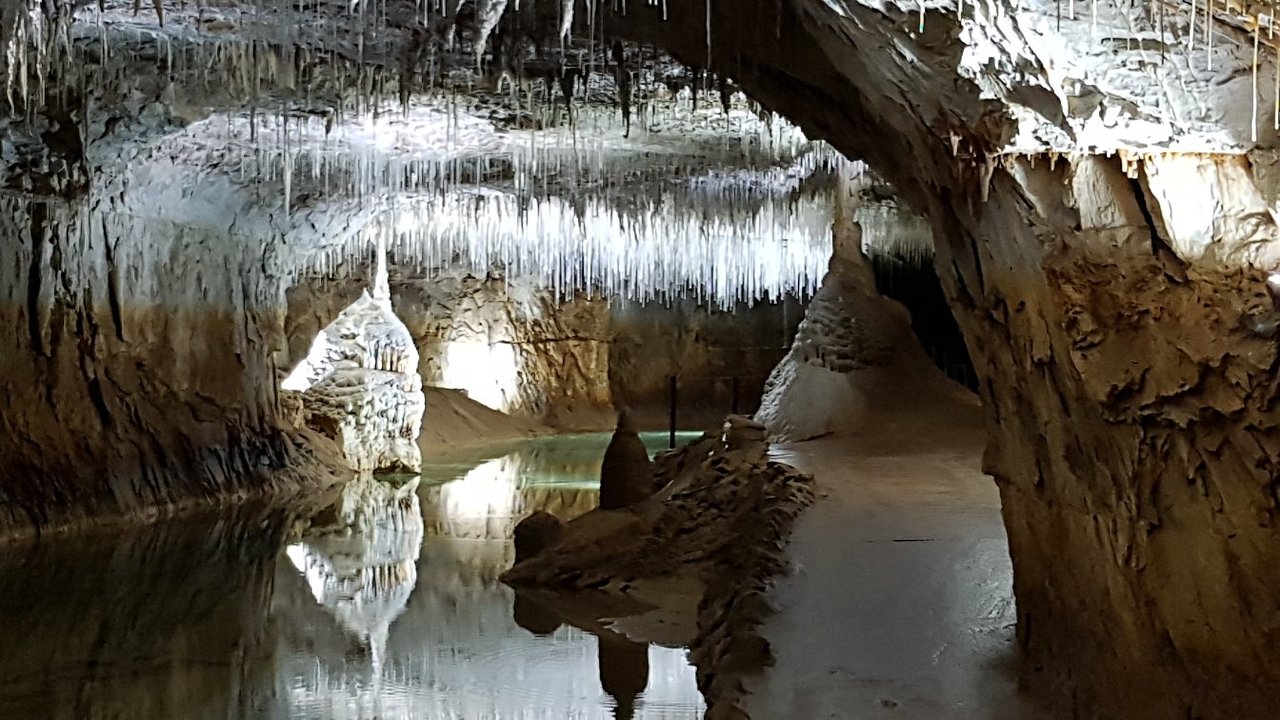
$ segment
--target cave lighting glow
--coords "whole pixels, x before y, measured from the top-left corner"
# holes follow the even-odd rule
[[[514,345],[510,343],[489,343],[481,341],[456,340],[443,343],[440,361],[441,375],[438,387],[462,390],[473,400],[499,412],[507,412],[514,407],[520,382],[520,366]]]

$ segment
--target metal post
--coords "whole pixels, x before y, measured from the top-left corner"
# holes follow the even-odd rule
[[[677,379],[674,375],[669,377],[670,402],[669,413],[669,448],[674,449],[676,445],[677,400]]]

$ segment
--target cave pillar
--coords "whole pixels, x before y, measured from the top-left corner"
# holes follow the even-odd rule
[[[986,201],[936,197],[931,208],[939,243],[937,265],[979,371],[991,435],[983,466],[998,482],[1014,568],[1019,638],[1028,677],[1071,694],[1084,716],[1172,718],[1267,717],[1280,695],[1280,572],[1277,490],[1280,473],[1280,417],[1273,304],[1266,291],[1266,248],[1257,241],[1276,236],[1271,215],[1248,212],[1267,195],[1266,178],[1242,158],[1154,158],[1143,162],[1087,157],[1068,163],[1029,159],[1010,162],[993,173]]]

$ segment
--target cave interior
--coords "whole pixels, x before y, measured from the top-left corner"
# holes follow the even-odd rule
[[[152,0],[0,0],[0,610],[13,648],[0,663],[0,717],[632,717],[1195,718],[1271,718],[1280,699],[1280,344],[1280,51],[1274,2],[992,0]]]

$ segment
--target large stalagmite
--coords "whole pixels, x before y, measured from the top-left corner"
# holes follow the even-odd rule
[[[280,384],[285,393],[297,393],[298,413],[303,423],[338,441],[351,468],[357,471],[418,471],[421,467],[421,452],[417,442],[426,405],[418,369],[418,351],[411,335],[392,309],[385,260],[385,249],[380,247],[372,294],[367,291],[318,334],[306,358]]]
[[[923,351],[911,329],[911,319],[904,307],[878,293],[870,264],[863,252],[861,227],[843,214],[832,224],[833,251],[829,269],[799,328],[791,349],[770,374],[756,418],[776,441],[801,441],[836,432],[855,430],[861,423],[874,422],[879,411],[902,406],[923,395],[920,391],[924,386],[937,393],[957,394]]]

